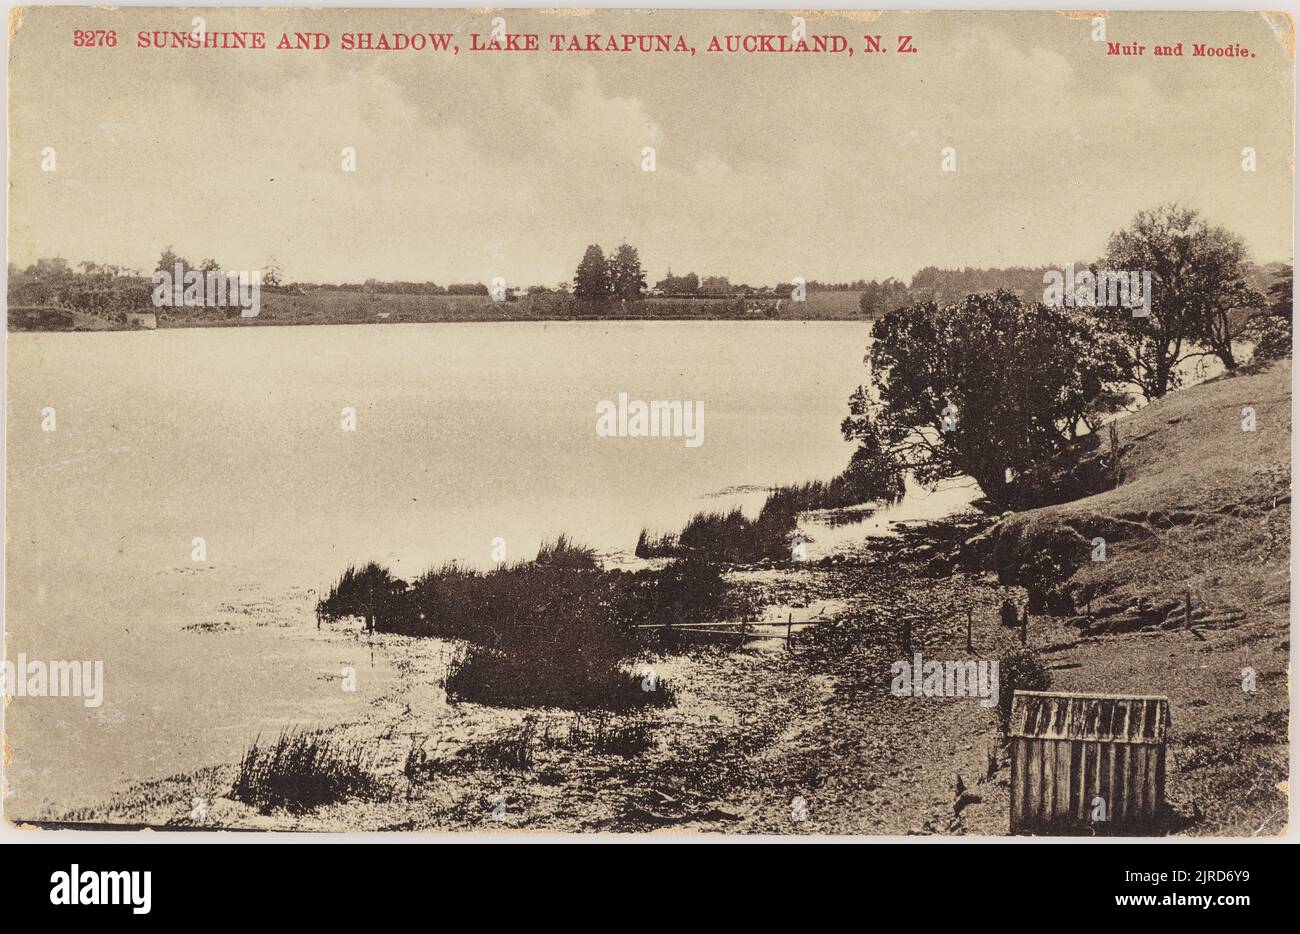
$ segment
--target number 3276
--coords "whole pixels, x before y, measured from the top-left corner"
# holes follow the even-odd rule
[[[116,30],[74,30],[73,39],[73,47],[115,47],[117,43]]]

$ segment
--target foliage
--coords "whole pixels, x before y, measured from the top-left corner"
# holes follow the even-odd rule
[[[388,569],[371,560],[360,567],[349,565],[327,595],[318,602],[316,610],[319,618],[336,619],[348,616],[358,616],[366,620],[368,627],[377,625],[381,629],[386,628],[394,616],[401,614],[400,599],[406,589],[405,583],[395,578]]]
[[[766,559],[781,560],[790,558],[799,514],[811,510],[840,508],[870,502],[897,502],[904,493],[901,477],[894,471],[880,469],[879,463],[864,457],[857,450],[845,472],[828,482],[818,481],[772,489],[757,518],[750,521],[738,507],[726,513],[712,511],[696,513],[678,534],[657,535],[642,529],[635,552],[638,557],[690,557],[696,562],[750,563]]]
[[[1247,253],[1240,238],[1221,227],[1212,227],[1195,211],[1170,204],[1139,212],[1129,227],[1112,235],[1100,265],[1105,270],[1151,273],[1151,309],[1148,315],[1134,315],[1130,308],[1098,308],[1096,313],[1124,338],[1126,376],[1149,399],[1158,398],[1180,384],[1179,363],[1196,353],[1198,345],[1206,347],[1230,369],[1236,366],[1231,343],[1239,335],[1250,309],[1263,307],[1264,297],[1247,283]]]
[[[353,615],[376,619],[377,630],[463,640],[469,644],[453,664],[446,684],[451,697],[488,703],[618,708],[640,704],[670,702],[670,693],[649,697],[625,666],[645,649],[635,627],[644,624],[720,619],[752,609],[736,602],[717,567],[695,562],[675,562],[663,568],[632,572],[602,569],[593,551],[562,537],[543,545],[535,560],[505,565],[483,572],[451,564],[426,571],[409,587],[375,563],[348,568],[320,605],[322,617]]]
[[[593,244],[588,246],[584,255],[577,268],[574,278],[574,294],[577,298],[590,301],[602,301],[610,297],[612,288],[609,265],[599,245]]]
[[[1021,651],[1004,657],[999,660],[999,700],[998,707],[1000,726],[1003,733],[1007,731],[1010,721],[1014,691],[1045,691],[1051,687],[1051,671],[1033,651]]]
[[[625,243],[619,246],[609,262],[610,287],[614,297],[630,301],[640,300],[646,286],[646,279],[637,250],[633,247]]]
[[[1254,343],[1254,360],[1260,361],[1278,359],[1292,353],[1293,267],[1287,264],[1279,273],[1268,291],[1270,302],[1269,314],[1253,317],[1247,326],[1245,333]]]
[[[873,475],[911,473],[923,485],[969,474],[995,504],[1012,502],[1014,479],[1071,447],[1077,437],[1124,401],[1109,388],[1122,379],[1122,350],[1096,319],[1069,309],[1025,304],[1009,291],[971,296],[945,308],[927,302],[892,312],[875,321],[869,355],[870,387],[860,387],[850,398],[850,413],[841,426],[846,439],[859,441],[858,468]]]
[[[298,813],[323,805],[348,799],[374,797],[382,788],[372,775],[373,755],[365,745],[347,744],[319,732],[308,733],[290,729],[281,733],[274,745],[262,748],[256,740],[241,759],[231,791],[231,797],[266,811],[279,808]]]

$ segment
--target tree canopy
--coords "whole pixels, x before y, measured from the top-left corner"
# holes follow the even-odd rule
[[[1099,308],[1098,313],[1125,338],[1127,378],[1149,399],[1160,397],[1180,384],[1179,363],[1202,351],[1216,354],[1229,370],[1237,366],[1231,343],[1242,332],[1252,310],[1264,307],[1264,296],[1247,284],[1247,252],[1240,238],[1221,227],[1211,227],[1196,211],[1169,204],[1139,212],[1128,227],[1111,235],[1101,268],[1151,273],[1151,307],[1149,315],[1135,315],[1130,308]]]
[[[994,503],[1016,501],[1015,479],[1059,454],[1126,400],[1112,388],[1123,379],[1121,345],[1096,317],[1071,309],[1024,303],[1009,291],[971,295],[947,307],[928,302],[889,312],[875,322],[866,362],[870,370],[870,386],[859,387],[850,400],[850,414],[841,425],[845,438],[859,442],[858,463],[903,474],[909,472],[923,485],[969,474]]]

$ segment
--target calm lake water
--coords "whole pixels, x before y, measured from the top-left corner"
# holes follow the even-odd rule
[[[316,637],[311,612],[315,597],[347,563],[376,558],[406,577],[447,559],[488,566],[498,536],[512,559],[532,557],[540,541],[564,531],[603,552],[630,553],[643,526],[672,531],[700,508],[759,507],[768,485],[831,477],[845,466],[851,449],[838,432],[849,394],[865,377],[866,324],[854,322],[569,322],[180,330],[145,333],[9,335],[7,658],[105,660],[105,703],[89,710],[76,698],[17,698],[7,707],[8,733],[14,752],[9,805],[16,817],[95,800],[124,780],[160,776],[233,758],[254,735],[286,723],[323,724],[358,715],[357,702],[382,691],[392,674],[369,648]],[[624,391],[630,399],[704,401],[704,444],[690,449],[681,438],[609,438],[596,435],[596,405]],[[364,670],[357,695],[339,691],[339,668],[350,663]],[[343,408],[356,410],[356,432],[342,431]],[[55,409],[56,431],[41,431],[45,407]],[[193,539],[204,538],[206,560],[193,561]]]

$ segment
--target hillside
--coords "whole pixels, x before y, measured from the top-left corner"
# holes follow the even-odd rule
[[[1219,379],[1174,393],[1119,423],[1119,485],[1106,492],[1065,504],[1008,515],[981,539],[1001,581],[1029,586],[1030,594],[1066,616],[1066,637],[1043,652],[1052,662],[1055,689],[1170,696],[1173,721],[1169,797],[1184,832],[1243,835],[1280,832],[1286,823],[1287,799],[1290,520],[1291,360],[1287,359],[1262,370]],[[1255,430],[1243,430],[1243,409],[1254,409]],[[1094,560],[1094,539],[1105,538],[1104,560]],[[1188,628],[1185,605],[1190,594],[1192,614]],[[1242,686],[1254,672],[1254,691]]]

